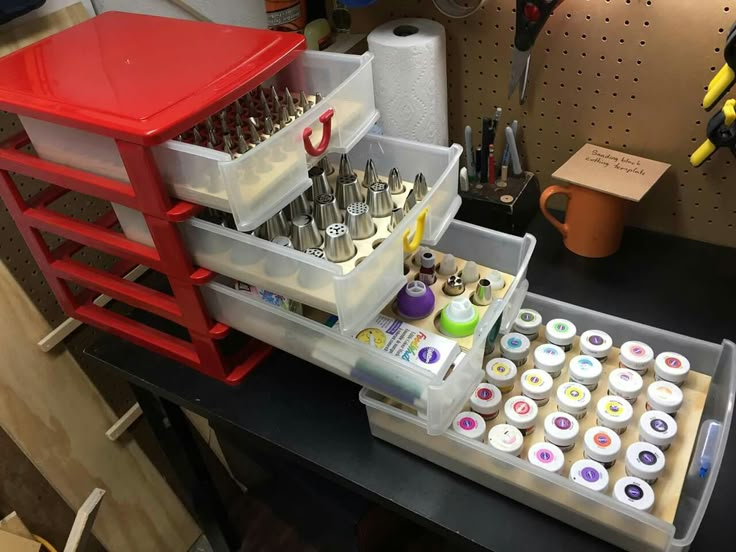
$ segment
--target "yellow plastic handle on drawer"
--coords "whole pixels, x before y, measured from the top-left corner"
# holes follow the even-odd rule
[[[428,214],[428,209],[424,208],[417,218],[416,228],[413,237],[410,242],[409,238],[411,230],[407,229],[404,233],[403,240],[403,245],[405,253],[410,253],[416,250],[419,246],[423,238],[425,223],[426,218]]]

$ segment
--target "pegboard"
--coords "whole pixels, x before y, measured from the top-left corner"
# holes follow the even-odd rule
[[[642,202],[631,209],[629,224],[698,240],[736,247],[736,161],[731,153],[722,149],[697,170],[689,165],[689,155],[705,138],[705,127],[710,116],[700,107],[706,84],[724,63],[722,52],[727,31],[736,19],[736,4],[725,0],[694,2],[690,0],[566,0],[551,17],[532,51],[529,88],[526,104],[519,106],[517,94],[507,100],[515,17],[514,0],[487,0],[482,9],[469,19],[449,19],[436,10],[430,0],[380,1],[371,8],[352,11],[353,32],[368,32],[381,23],[398,17],[426,17],[444,24],[447,35],[449,123],[450,140],[464,145],[464,125],[472,124],[479,138],[480,117],[493,115],[496,106],[504,108],[503,123],[518,119],[521,127],[521,152],[527,168],[537,173],[543,186],[552,184],[551,174],[587,142],[669,163],[673,166]]]

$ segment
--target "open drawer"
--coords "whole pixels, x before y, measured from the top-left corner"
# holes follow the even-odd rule
[[[366,134],[378,118],[373,95],[372,54],[354,55],[305,51],[272,78],[265,85],[273,84],[280,92],[287,86],[292,93],[321,94],[323,99],[287,126],[252,149],[234,159],[227,153],[198,145],[172,140],[153,147],[153,153],[160,171],[172,194],[181,199],[232,213],[239,229],[243,231],[253,229],[310,185],[307,175],[308,164],[328,152],[347,152]],[[40,157],[52,161],[123,181],[129,180],[113,139],[22,115],[22,123]],[[311,129],[312,136],[304,136],[306,129]],[[329,127],[329,138],[323,135]]]
[[[497,324],[510,304],[516,306],[517,311],[526,291],[526,271],[535,243],[534,238],[528,235],[521,238],[453,221],[435,250],[454,252],[453,246],[462,242],[474,243],[473,254],[467,258],[514,275],[514,281],[503,299],[495,300],[487,310],[475,330],[473,347],[461,356],[448,376],[444,378],[356,340],[351,336],[309,318],[278,308],[217,282],[209,283],[201,288],[210,312],[215,319],[232,327],[346,378],[366,386],[415,408],[425,417],[426,431],[437,434],[445,430],[467,395],[481,378],[486,337]],[[390,299],[383,304],[377,304],[370,314],[374,316]]]
[[[694,431],[687,436],[693,444],[692,454],[685,448],[679,458],[678,470],[683,482],[678,496],[664,490],[660,481],[654,485],[656,508],[658,500],[667,513],[660,518],[652,513],[641,512],[619,502],[610,496],[611,482],[607,493],[596,493],[567,479],[567,460],[561,476],[534,466],[523,459],[496,451],[487,444],[470,439],[451,430],[437,436],[428,436],[429,425],[422,412],[415,414],[388,402],[373,391],[363,389],[360,399],[366,406],[373,435],[584,531],[631,551],[651,550],[678,551],[687,549],[694,539],[716,483],[730,428],[736,382],[736,347],[728,340],[719,345],[679,335],[528,293],[523,307],[536,309],[545,320],[560,317],[573,321],[580,330],[595,328],[609,333],[616,348],[630,339],[643,340],[656,351],[678,351],[691,361],[691,370],[711,377],[698,418],[690,415]],[[679,424],[686,425],[685,413],[681,411],[677,419]],[[543,439],[536,431],[524,441]],[[667,450],[668,466],[676,452]],[[571,354],[577,354],[575,345]]]

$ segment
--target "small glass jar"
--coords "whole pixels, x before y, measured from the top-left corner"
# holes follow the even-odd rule
[[[644,376],[652,365],[654,358],[654,353],[651,347],[644,343],[639,341],[627,341],[620,346],[619,367],[624,368],[628,368]]]
[[[579,434],[579,422],[572,416],[563,412],[554,412],[547,415],[544,421],[545,440],[559,447],[563,452],[567,452],[573,449]]]
[[[643,512],[648,512],[652,509],[655,499],[655,495],[650,485],[638,477],[627,476],[620,479],[615,483],[613,493],[614,498],[620,502]]]
[[[655,381],[648,386],[646,395],[647,399],[646,410],[656,410],[665,412],[674,418],[682,405],[684,397],[682,390],[676,385],[672,383],[664,381]]]
[[[500,452],[510,454],[518,457],[522,450],[524,442],[524,438],[521,432],[514,426],[507,424],[499,424],[492,427],[488,434],[488,443],[491,447]]]
[[[670,382],[680,387],[685,382],[690,369],[690,361],[685,357],[677,353],[669,352],[664,352],[657,355],[655,362],[655,379]]]
[[[486,365],[486,378],[488,382],[498,387],[502,394],[510,393],[513,389],[517,373],[517,368],[513,361],[502,358],[496,358],[489,361]]]
[[[520,309],[514,324],[514,330],[519,333],[526,336],[531,342],[538,338],[540,328],[543,322],[541,315],[536,311],[532,309],[525,309]]]
[[[553,381],[552,377],[545,371],[537,369],[532,369],[524,372],[521,378],[521,385],[523,395],[535,401],[538,406],[543,406],[548,403],[552,393]]]
[[[534,351],[534,364],[536,368],[547,372],[551,375],[553,379],[559,377],[565,362],[565,354],[561,347],[549,344],[545,344],[537,347]]]
[[[593,357],[586,355],[579,355],[571,359],[568,368],[569,381],[581,384],[588,388],[589,391],[594,391],[597,387],[602,374],[602,366],[600,361]]]
[[[561,473],[565,462],[565,458],[563,452],[556,446],[552,444],[543,442],[533,444],[529,449],[527,458],[530,463],[552,473]]]
[[[549,343],[561,347],[564,351],[568,351],[571,349],[577,330],[575,325],[571,322],[564,319],[559,318],[551,320],[546,324],[545,331],[546,338]]]
[[[497,417],[501,407],[501,400],[502,394],[498,387],[492,384],[486,383],[480,383],[476,388],[470,398],[471,409],[482,417],[486,421],[491,421]]]
[[[579,342],[581,353],[595,358],[602,362],[606,360],[613,346],[613,341],[610,335],[600,330],[587,330],[581,334]]]
[[[454,420],[452,427],[454,431],[464,436],[474,440],[481,441],[486,431],[486,425],[484,419],[478,414],[474,412],[466,411],[458,414]]]
[[[570,468],[569,479],[574,482],[596,492],[605,492],[609,484],[609,476],[607,470],[598,462],[588,459],[583,459],[575,462]]]
[[[639,437],[641,441],[649,443],[659,448],[664,451],[670,447],[676,436],[678,429],[676,421],[670,416],[662,411],[650,410],[641,415],[639,419]]]
[[[501,352],[503,357],[513,361],[518,367],[523,366],[527,361],[531,345],[529,339],[525,336],[519,333],[512,332],[503,336],[500,341]]]
[[[608,428],[600,426],[594,426],[585,432],[583,441],[585,457],[599,463],[606,469],[610,469],[615,463],[621,449],[621,440],[618,434]]]
[[[579,420],[584,418],[591,400],[591,392],[583,385],[571,382],[567,382],[560,385],[557,389],[556,395],[558,408],[560,411],[569,414]]]
[[[516,396],[507,400],[504,407],[504,411],[507,423],[517,428],[525,436],[530,434],[534,431],[538,412],[538,405],[532,400],[523,396]]]
[[[643,386],[643,379],[639,374],[627,368],[617,368],[610,372],[608,379],[608,394],[618,396],[626,399],[629,403],[634,404],[642,390]]]
[[[613,396],[604,396],[598,402],[596,408],[597,420],[599,425],[609,428],[620,435],[625,432],[633,416],[633,408],[629,402],[621,397]]]

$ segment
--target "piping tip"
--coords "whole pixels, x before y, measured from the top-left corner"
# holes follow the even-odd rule
[[[317,247],[313,248],[309,248],[304,251],[306,254],[317,258],[324,259],[326,258],[325,253],[321,248]]]
[[[294,248],[301,251],[305,251],[306,249],[320,247],[322,244],[322,238],[312,216],[307,214],[303,214],[297,216],[292,219],[292,223],[290,235]]]
[[[208,116],[205,120],[205,122],[206,128],[208,132],[213,131],[214,131],[214,125],[213,120],[211,116]]]
[[[307,198],[305,193],[302,193],[293,200],[289,204],[292,223],[296,217],[300,215],[311,215],[311,209]]]
[[[404,214],[408,214],[411,210],[417,203],[415,194],[413,188],[408,194],[405,201],[403,208]]]
[[[223,137],[223,151],[227,154],[232,158],[236,157],[235,156],[233,149],[233,145],[229,134],[225,134]]]
[[[195,145],[199,145],[201,144],[203,140],[199,130],[197,127],[194,127],[192,133],[193,131],[193,140]]]
[[[451,275],[447,280],[443,286],[442,290],[445,295],[453,297],[463,294],[465,291],[465,285],[461,277],[455,275]]]
[[[273,108],[274,112],[279,113],[281,112],[282,108],[283,107],[278,94],[275,90],[275,87],[272,86],[271,89]]]
[[[388,181],[389,190],[392,195],[395,195],[403,193],[405,189],[398,168],[392,168],[389,174]]]
[[[357,240],[367,239],[375,234],[376,228],[370,214],[368,204],[361,202],[356,202],[348,205],[345,216],[345,222],[352,237]]]
[[[341,177],[346,176],[354,176],[355,174],[347,154],[342,154],[340,158],[338,175]]]
[[[291,117],[297,117],[297,112],[293,97],[289,90],[287,86],[284,92],[286,103],[286,105],[288,112]]]
[[[417,201],[422,201],[427,194],[428,190],[426,179],[424,175],[420,172],[415,176],[414,186],[413,190]]]
[[[264,131],[266,135],[270,136],[274,134],[275,133],[275,129],[274,127],[272,118],[270,116],[266,116],[264,120]]]
[[[242,130],[239,130],[238,135],[238,152],[239,154],[243,154],[247,152],[248,150],[248,144],[242,132]],[[237,128],[240,129],[240,127]]]
[[[243,127],[244,125],[243,120],[241,114],[237,114],[236,112],[235,119],[234,117],[236,127]]]
[[[316,104],[322,101],[323,97],[321,93],[320,92],[316,92],[315,95],[315,104]]]
[[[395,229],[398,224],[402,221],[404,217],[404,213],[402,209],[397,207],[393,207],[391,214],[391,218],[388,225],[388,231],[391,232]]]
[[[248,128],[251,141],[253,144],[258,145],[261,143],[261,138],[257,128],[257,120],[253,117],[249,117],[247,121],[248,123]]]
[[[319,230],[324,230],[329,226],[336,223],[341,223],[343,218],[338,208],[335,196],[331,193],[324,193],[315,196],[314,205],[314,215],[315,221]]]
[[[236,115],[242,115],[243,113],[243,108],[241,103],[239,99],[236,98],[232,104],[235,110]]]
[[[261,89],[260,96],[260,100],[262,109],[265,117],[273,119],[273,118],[269,104],[266,98],[265,93]]]
[[[370,185],[368,189],[366,202],[369,208],[370,213],[373,218],[381,218],[389,216],[391,214],[393,207],[393,202],[387,184],[382,182],[375,182]]]
[[[445,254],[442,259],[439,266],[438,271],[440,275],[449,276],[455,274],[457,271],[457,264],[454,255],[450,254]]]
[[[291,121],[290,117],[289,116],[287,108],[285,106],[281,108],[280,112],[280,116],[279,123],[282,129],[286,127]]]
[[[472,300],[475,305],[482,306],[487,306],[491,304],[492,300],[492,287],[491,282],[487,279],[480,279],[473,294]]]
[[[316,197],[321,194],[331,194],[332,190],[329,184],[324,170],[318,165],[309,169],[308,174],[312,183],[311,189],[313,197]]]
[[[218,116],[223,133],[229,133],[229,129],[227,117],[227,111],[224,109],[220,111]]]
[[[371,158],[367,160],[365,169],[363,177],[362,186],[368,188],[372,184],[380,181],[376,170],[374,162]]]
[[[290,238],[287,236],[275,236],[271,241],[276,244],[279,245],[284,246],[288,248],[294,249],[294,247],[292,243]]]
[[[276,236],[285,236],[289,235],[290,228],[290,224],[283,210],[281,210],[265,222],[265,238],[272,241]]]
[[[335,170],[331,163],[329,161],[327,157],[325,156],[319,161],[319,165],[324,171],[327,176],[334,174]]]
[[[217,135],[214,129],[214,128],[208,131],[208,140],[213,144],[217,144],[218,142]]]
[[[250,92],[248,92],[243,96],[245,99],[246,106],[248,110],[249,114],[253,114],[256,111],[252,96]]]
[[[356,253],[356,248],[354,244],[348,227],[344,224],[340,223],[336,223],[328,226],[325,232],[325,247],[324,245],[325,256],[329,261],[337,263],[345,262],[353,257]]]
[[[303,113],[309,110],[311,106],[310,102],[309,102],[305,93],[302,89],[300,92],[300,96],[299,103]]]
[[[337,187],[336,194],[338,206],[341,209],[346,209],[350,204],[363,201],[362,193],[356,176],[354,174],[350,176],[339,176],[337,180]]]
[[[463,280],[468,283],[472,283],[478,281],[479,277],[480,277],[477,263],[473,261],[467,261],[461,273]]]

